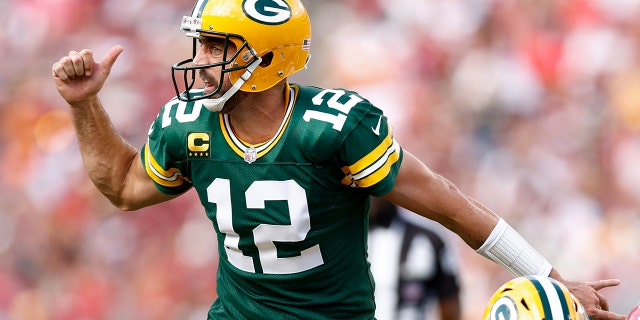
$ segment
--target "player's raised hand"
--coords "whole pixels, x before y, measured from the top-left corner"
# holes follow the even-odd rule
[[[608,279],[606,280],[601,280],[588,282],[570,281],[565,281],[563,282],[572,293],[582,304],[590,318],[594,320],[626,320],[626,316],[609,311],[609,306],[606,298],[598,292],[600,289],[620,285],[620,280],[616,279]]]
[[[109,50],[101,62],[96,62],[94,59],[93,51],[89,49],[84,49],[79,52],[74,51],[70,51],[68,55],[63,57],[52,66],[52,74],[58,91],[63,98],[72,106],[80,105],[84,102],[93,97],[99,92],[110,73],[113,65],[118,57],[124,49],[121,45],[116,45]]]

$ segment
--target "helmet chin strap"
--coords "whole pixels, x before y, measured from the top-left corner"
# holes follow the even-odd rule
[[[240,89],[241,86],[249,79],[253,72],[259,65],[262,61],[262,58],[258,58],[258,59],[250,64],[245,71],[231,88],[220,97],[213,99],[203,99],[202,102],[203,106],[212,112],[218,112],[222,110],[227,100]]]

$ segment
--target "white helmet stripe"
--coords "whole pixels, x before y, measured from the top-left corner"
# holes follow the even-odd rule
[[[192,15],[190,15],[194,18],[200,18],[202,14],[202,12],[208,1],[209,0],[198,0],[193,9]]]
[[[539,276],[533,276],[531,280],[537,287],[541,287],[545,292],[540,292],[540,296],[543,303],[548,302],[548,306],[550,309],[551,314],[549,318],[552,319],[568,319],[569,314],[568,310],[568,306],[566,306],[566,300],[561,290],[551,281],[545,277]],[[539,286],[535,284],[537,282]]]

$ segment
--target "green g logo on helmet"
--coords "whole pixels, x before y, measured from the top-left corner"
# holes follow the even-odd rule
[[[292,16],[291,8],[287,2],[283,0],[244,0],[242,6],[244,14],[252,20],[259,23],[271,25],[278,25],[287,22]]]
[[[516,305],[513,300],[509,297],[503,296],[496,301],[491,309],[489,319],[492,320],[518,320],[518,313]]]
[[[309,15],[300,0],[197,0],[190,15],[182,18],[180,27],[193,41],[191,58],[182,60],[172,66],[172,78],[177,98],[181,101],[190,101],[203,100],[207,109],[212,110],[220,106],[214,96],[221,96],[222,85],[206,94],[196,84],[195,73],[202,69],[225,66],[218,70],[220,79],[225,79],[228,74],[228,80],[234,89],[246,92],[260,92],[269,89],[305,67],[310,58],[311,30]],[[225,61],[208,64],[193,64],[200,37],[213,37],[235,47],[236,52],[227,55]],[[274,56],[268,63],[257,60]]]

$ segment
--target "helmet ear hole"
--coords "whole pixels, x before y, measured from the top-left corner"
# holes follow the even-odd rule
[[[270,51],[262,56],[262,61],[259,66],[263,68],[268,67],[271,63],[273,59],[274,55],[272,51]]]

